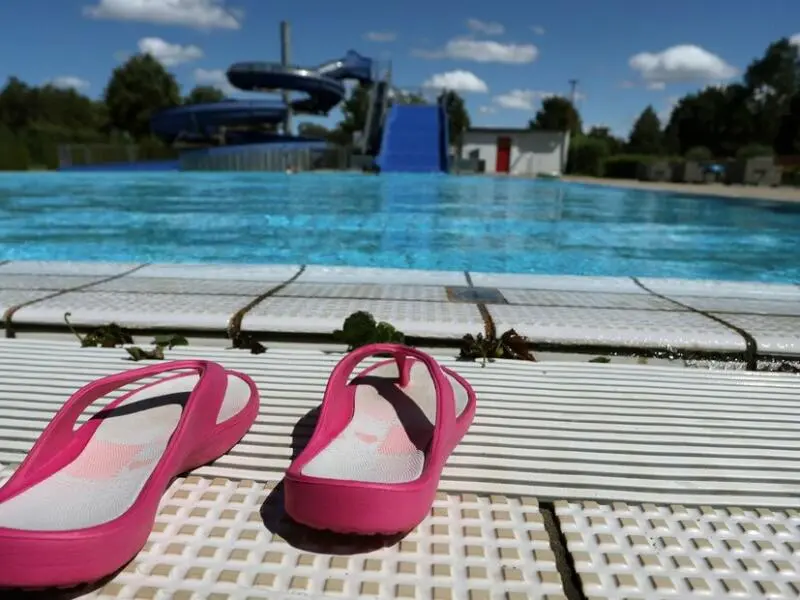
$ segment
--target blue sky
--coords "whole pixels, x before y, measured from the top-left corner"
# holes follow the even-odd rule
[[[730,0],[653,2],[578,0],[566,3],[407,0],[384,3],[372,1],[182,0],[22,0],[0,4],[0,21],[6,25],[0,38],[0,77],[16,76],[35,84],[52,81],[75,86],[93,97],[101,94],[111,70],[129,53],[148,48],[172,70],[186,91],[196,83],[225,84],[220,74],[236,60],[279,60],[279,21],[291,21],[293,63],[313,65],[338,57],[351,48],[371,57],[392,60],[395,84],[410,89],[427,83],[461,88],[475,125],[524,126],[546,94],[568,94],[570,78],[578,79],[579,107],[586,125],[605,125],[624,135],[639,112],[650,103],[666,117],[675,98],[691,90],[737,77],[741,70],[772,41],[782,36],[796,37],[800,45],[800,3],[796,0],[764,0],[759,3]],[[336,111],[326,120],[333,123],[340,117]]]

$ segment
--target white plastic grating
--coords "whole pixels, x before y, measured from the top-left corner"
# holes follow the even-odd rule
[[[726,508],[642,505],[636,506],[617,503],[610,506],[592,502],[570,503],[556,502],[556,513],[586,598],[617,600],[627,599],[658,600],[665,598],[800,598],[800,511],[743,510],[738,508]]]
[[[469,432],[447,464],[440,487],[443,491],[597,500],[767,507],[795,506],[800,495],[800,388],[796,375],[699,370],[630,365],[549,362],[533,364],[506,360],[488,364],[461,363],[444,353],[437,358],[470,380],[478,395],[478,414]],[[298,442],[310,435],[312,424],[305,416],[319,404],[329,373],[342,355],[303,350],[272,350],[256,356],[240,351],[187,346],[168,352],[168,358],[203,357],[252,375],[263,395],[260,417],[244,440],[229,454],[197,472],[203,476],[278,481],[290,460],[293,434]],[[78,387],[95,378],[140,364],[124,360],[123,350],[81,349],[74,344],[22,340],[0,340],[0,463],[18,464],[59,406]]]
[[[139,556],[102,589],[86,594],[84,598],[170,598],[176,600],[267,598],[276,600],[290,597],[315,598],[425,600],[566,599],[540,511],[534,498],[439,494],[427,519],[404,538],[350,536],[319,532],[294,524],[283,514],[280,489],[247,481],[191,477],[176,481],[164,497],[152,534]]]

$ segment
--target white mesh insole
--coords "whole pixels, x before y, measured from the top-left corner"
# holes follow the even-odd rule
[[[422,473],[428,444],[431,438],[436,417],[436,396],[432,379],[426,367],[415,360],[410,372],[410,384],[403,389],[396,385],[398,374],[394,361],[371,371],[364,379],[370,381],[356,385],[354,417],[340,434],[302,468],[303,475],[324,478],[374,483],[404,483],[416,480]],[[468,392],[458,380],[445,373],[453,389],[457,417],[461,415],[468,403]]]
[[[133,504],[160,460],[180,419],[184,404],[200,377],[193,374],[161,382],[134,393],[104,418],[88,443],[75,460],[43,481],[0,504],[0,527],[34,531],[65,531],[87,528],[108,522],[124,514]],[[247,383],[235,374],[229,374],[226,392],[217,420],[217,425],[231,418],[246,408],[251,392]]]

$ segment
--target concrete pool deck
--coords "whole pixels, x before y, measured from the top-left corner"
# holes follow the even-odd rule
[[[567,182],[605,186],[609,187],[669,192],[704,196],[723,197],[754,200],[762,200],[788,202],[800,202],[800,188],[787,186],[775,187],[764,187],[737,185],[711,184],[693,184],[662,182],[651,182],[622,179],[614,179],[572,176],[566,176],[561,179]]]
[[[794,285],[617,277],[547,276],[284,265],[188,265],[9,261],[0,264],[0,313],[6,338],[68,330],[63,316],[69,312],[72,325],[86,329],[115,322],[136,332],[172,331],[198,338],[226,339],[239,331],[261,341],[331,341],[331,335],[353,311],[365,310],[397,327],[419,344],[457,346],[463,335],[482,333],[488,320],[500,334],[511,327],[529,339],[535,349],[546,351],[737,359],[753,366],[757,360],[800,356],[800,286]]]
[[[362,598],[443,600],[756,597],[797,598],[800,594],[800,374],[753,372],[766,360],[796,362],[800,355],[800,285],[593,277],[562,277],[277,265],[252,266],[172,265],[9,261],[0,264],[0,301],[5,339],[0,338],[0,481],[19,464],[57,409],[75,389],[97,377],[137,366],[122,349],[82,348],[69,336],[63,313],[83,329],[115,322],[132,329],[143,345],[158,331],[185,333],[191,345],[166,351],[166,359],[206,358],[252,375],[261,392],[261,412],[249,434],[227,456],[176,481],[164,498],[149,541],[133,562],[105,584],[69,592],[72,597],[133,599]],[[296,446],[308,437],[325,382],[343,349],[329,338],[347,315],[364,309],[400,328],[473,383],[479,398],[478,416],[444,472],[436,502],[425,522],[399,541],[320,534],[293,524],[282,512],[280,480]],[[529,338],[540,361],[458,362],[455,348],[463,334],[483,332],[486,319],[500,332],[512,327]],[[227,348],[233,329],[265,343],[262,355]],[[586,362],[596,355],[612,356],[611,364]],[[741,369],[680,368],[687,364]],[[635,358],[665,354],[680,360]]]

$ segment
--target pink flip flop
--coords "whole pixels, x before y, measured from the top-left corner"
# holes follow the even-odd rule
[[[426,353],[402,345],[374,344],[354,351],[343,358],[331,373],[322,402],[318,423],[308,444],[287,470],[285,478],[285,509],[294,520],[314,528],[346,533],[387,534],[409,531],[421,522],[430,510],[446,460],[468,430],[476,411],[476,396],[468,382],[456,373],[441,366]],[[363,359],[376,354],[388,354],[393,357],[364,370],[348,384],[349,376]]]
[[[139,368],[96,380],[75,392],[53,418],[18,469],[0,490],[0,587],[67,587],[101,579],[125,565],[144,545],[152,529],[161,497],[176,476],[221,457],[243,437],[258,415],[259,399],[255,383],[247,376],[208,361],[183,360]],[[113,391],[141,379],[178,370],[193,371],[159,379],[118,398],[76,429],[75,422],[89,405]]]

